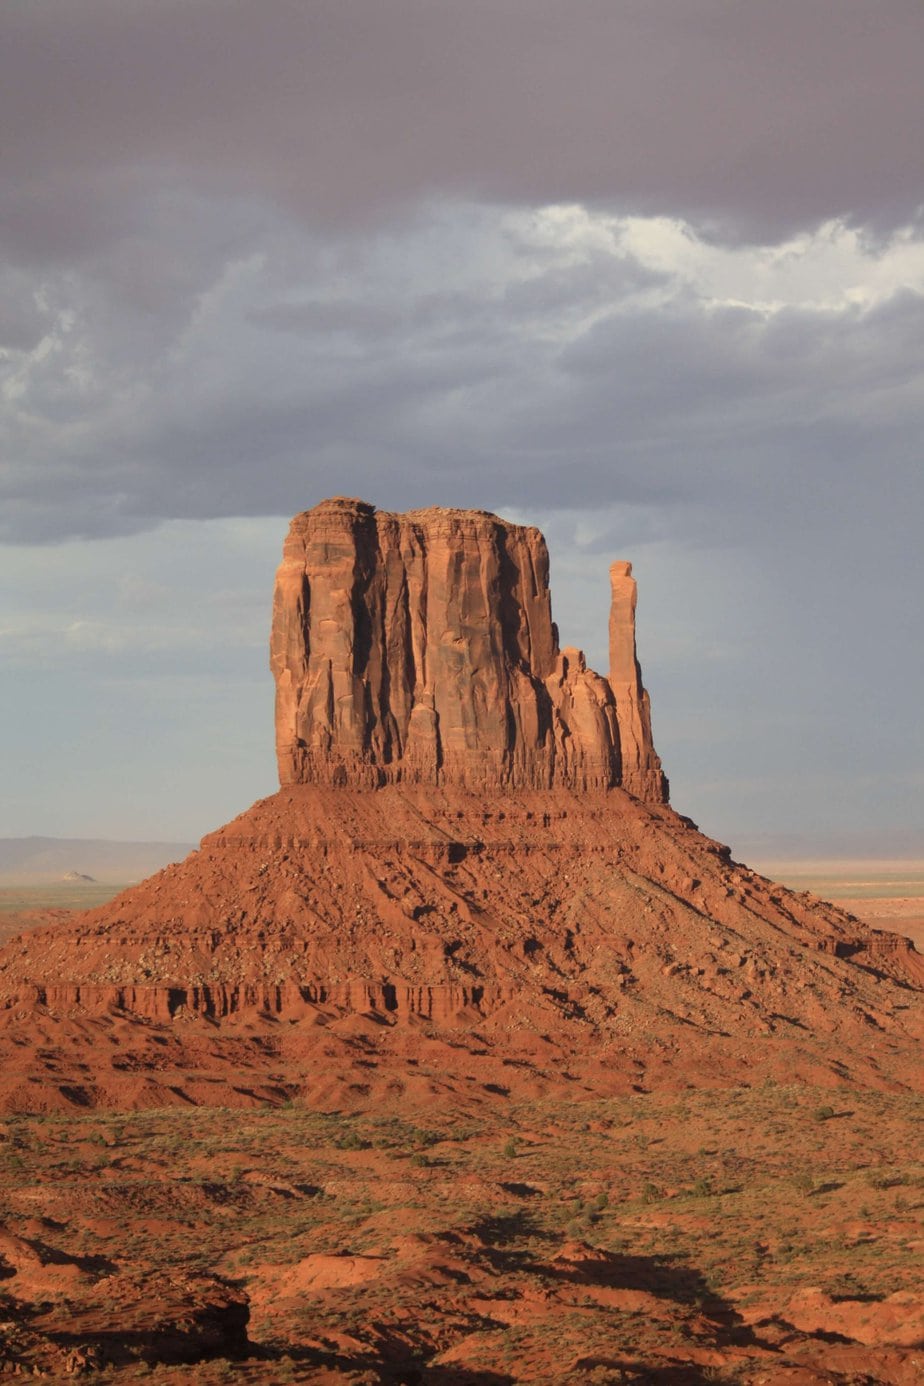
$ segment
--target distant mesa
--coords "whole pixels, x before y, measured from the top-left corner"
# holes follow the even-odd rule
[[[95,884],[125,885],[129,881],[142,879],[169,864],[187,856],[193,845],[189,843],[57,838],[32,836],[19,838],[0,838],[0,889],[19,886],[54,886],[83,878]]]
[[[922,959],[904,938],[868,927],[839,909],[752,872],[670,807],[635,648],[636,584],[626,560],[611,566],[608,675],[589,670],[581,650],[561,645],[551,611],[547,549],[540,533],[481,511],[432,509],[394,515],[354,499],[334,498],[294,517],[276,580],[271,635],[280,790],[203,839],[199,849],[98,908],[22,935],[0,950],[0,1106],[14,1110],[203,1103],[240,1106],[293,1100],[329,1109],[439,1101],[460,1110],[518,1095],[599,1094],[765,1080],[866,1084],[891,1090],[920,1084]],[[17,861],[33,849],[13,844],[7,854]]]

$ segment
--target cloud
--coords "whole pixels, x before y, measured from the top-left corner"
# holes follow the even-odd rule
[[[398,507],[425,503],[521,505],[662,505],[674,512],[676,533],[718,535],[723,524],[740,535],[806,519],[795,498],[836,484],[845,496],[868,488],[868,457],[909,487],[921,424],[924,251],[904,229],[874,243],[832,224],[771,248],[709,247],[684,222],[618,217],[576,206],[498,212],[471,203],[431,209],[401,231],[331,240],[246,207],[253,234],[223,255],[226,204],[200,200],[194,232],[178,217],[164,217],[157,238],[170,281],[159,305],[126,298],[107,261],[44,279],[40,297],[43,334],[35,345],[8,349],[2,378],[5,442],[2,537],[12,543],[135,532],[168,519],[293,513],[331,492],[353,491]]]
[[[66,541],[49,548],[0,548],[0,572],[6,597],[0,631],[0,653],[7,668],[49,674],[66,669],[68,676],[96,673],[102,681],[129,679],[137,684],[189,675],[207,680],[247,671],[264,666],[272,575],[285,523],[258,521],[167,522],[158,531],[97,542]]]
[[[191,185],[222,196],[262,198],[313,227],[369,225],[423,200],[443,198],[538,204],[576,201],[649,215],[679,215],[724,236],[770,242],[833,217],[888,229],[908,222],[921,204],[924,18],[915,0],[802,0],[733,5],[721,0],[440,0],[269,0],[257,7],[217,0],[32,0],[2,9],[0,92],[11,252],[31,263],[78,260],[138,230],[145,191]]]

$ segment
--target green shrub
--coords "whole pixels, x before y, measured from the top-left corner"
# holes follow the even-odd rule
[[[370,1148],[370,1142],[366,1141],[354,1131],[348,1130],[335,1136],[333,1142],[334,1147],[340,1150],[364,1150]]]

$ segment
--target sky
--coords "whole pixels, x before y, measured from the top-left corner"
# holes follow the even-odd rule
[[[276,788],[267,646],[273,574],[290,516],[333,494],[357,495],[384,509],[471,505],[541,527],[550,545],[553,609],[563,637],[605,671],[609,561],[630,558],[639,582],[639,650],[674,806],[742,854],[924,856],[924,761],[921,726],[924,487],[924,6],[913,0],[253,0],[6,0],[0,25],[0,834],[195,840]]]

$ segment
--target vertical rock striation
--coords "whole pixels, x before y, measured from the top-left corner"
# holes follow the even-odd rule
[[[560,647],[551,614],[546,543],[537,529],[509,524],[486,512],[434,509],[393,515],[356,500],[336,497],[293,519],[277,575],[270,659],[276,683],[276,735],[280,782],[379,786],[388,783],[446,783],[471,788],[608,788],[624,782],[620,747],[623,713],[608,681],[587,668],[581,651]],[[636,773],[655,758],[648,730],[647,753],[640,733],[631,743],[632,792],[664,800],[663,779]],[[625,714],[627,733],[640,720],[634,711],[639,698]]]
[[[637,587],[630,562],[618,561],[610,566],[611,604],[609,628],[610,674],[609,680],[616,702],[622,768],[621,783],[628,792],[645,801],[666,803],[668,799],[668,783],[653,745],[649,695],[643,686],[636,645],[635,624]]]

